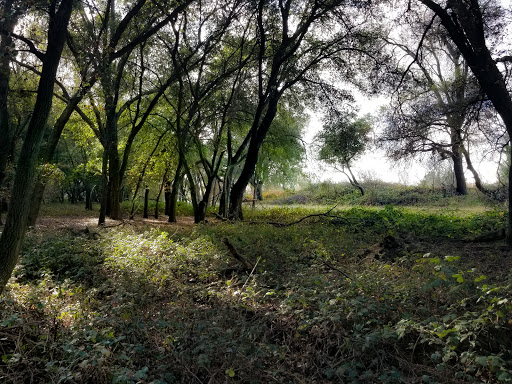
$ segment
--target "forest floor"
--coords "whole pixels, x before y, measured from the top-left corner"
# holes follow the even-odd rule
[[[75,209],[66,213],[48,206],[35,227],[29,231],[21,259],[0,302],[0,383],[408,383],[512,382],[512,329],[511,250],[499,237],[505,216],[501,211],[441,211],[394,208],[312,208],[307,206],[248,209],[243,223],[222,222],[214,218],[195,226],[190,216],[180,216],[177,223],[167,223],[166,218],[111,221],[98,228],[96,216]]]

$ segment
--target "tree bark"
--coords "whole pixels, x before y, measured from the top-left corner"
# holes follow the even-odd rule
[[[17,22],[17,15],[14,14],[13,7],[13,0],[7,0],[4,4],[2,16],[3,20],[0,24],[2,31],[0,42],[0,187],[6,176],[7,165],[9,161],[9,157],[12,152],[13,139],[12,131],[10,126],[8,108],[8,99],[9,87],[11,54],[13,42],[11,35]]]
[[[47,49],[43,59],[43,65],[37,91],[37,96],[32,115],[21,151],[22,155],[19,157],[5,227],[0,238],[0,290],[3,290],[9,279],[16,264],[18,256],[25,234],[30,205],[31,192],[33,188],[38,160],[40,146],[52,105],[55,79],[67,33],[67,27],[72,12],[73,0],[62,0],[56,10],[56,2],[52,1],[50,7],[56,12],[51,15],[49,24]]]
[[[269,99],[267,110],[260,124],[258,124],[258,113],[256,113],[256,119],[253,126],[253,134],[250,141],[247,154],[242,171],[238,179],[231,189],[229,200],[229,208],[228,217],[233,220],[243,220],[242,204],[244,192],[252,177],[258,160],[259,150],[264,140],[272,122],[276,115],[279,99],[282,94],[276,90],[272,94]],[[264,107],[260,106],[261,110]]]
[[[172,185],[170,194],[169,199],[169,217],[168,222],[176,222],[176,216],[177,200],[181,183],[183,177],[182,173],[182,169],[183,165],[181,160],[180,160],[177,167]]]
[[[108,155],[106,149],[104,148],[102,159],[102,181],[101,192],[100,209],[99,214],[98,225],[104,225],[105,223],[107,212],[109,183],[108,182]]]
[[[146,186],[144,198],[144,203],[143,218],[148,218],[148,213],[149,195],[149,188],[147,187]]]
[[[459,195],[467,195],[468,193],[467,186],[464,173],[463,159],[457,148],[454,148],[454,155],[452,156],[453,166],[456,184],[456,193]]]
[[[488,194],[489,192],[483,185],[480,178],[478,173],[474,167],[471,160],[469,153],[466,149],[462,147],[461,150],[465,158],[467,167],[468,169],[472,174],[475,181],[475,185],[477,189],[481,192],[485,194]]]

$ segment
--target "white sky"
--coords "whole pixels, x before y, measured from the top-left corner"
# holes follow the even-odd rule
[[[365,177],[390,182],[412,185],[418,184],[428,171],[428,164],[413,160],[404,165],[397,164],[387,158],[383,150],[372,148],[360,158],[353,170],[362,183]],[[311,144],[315,135],[321,128],[320,116],[316,115],[314,111],[309,111],[310,119],[304,139],[309,145],[307,154],[306,171],[314,180],[322,181],[347,182],[346,178],[342,173],[338,172],[316,160],[316,154],[312,152]],[[483,183],[494,183],[497,179],[496,174],[497,168],[496,159],[483,159],[481,154],[472,153],[473,164],[479,173]],[[355,99],[360,108],[359,115],[376,114],[381,106],[385,106],[389,101],[384,97],[369,99],[355,92]],[[471,185],[474,181],[470,172],[465,170],[466,180]]]

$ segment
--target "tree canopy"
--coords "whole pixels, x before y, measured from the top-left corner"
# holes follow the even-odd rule
[[[400,157],[426,151],[452,159],[459,193],[465,194],[464,163],[480,184],[470,156],[470,147],[484,136],[507,146],[512,132],[512,103],[509,73],[512,59],[503,42],[506,10],[494,2],[474,0],[420,0],[403,2],[394,13],[389,11],[395,1],[244,0],[211,2],[202,0],[161,1],[75,0],[20,2],[1,1],[0,38],[0,188],[10,207],[0,241],[0,285],[4,286],[14,267],[26,227],[35,223],[44,194],[46,173],[37,170],[59,168],[68,198],[100,203],[99,225],[108,218],[122,219],[121,202],[131,198],[133,207],[144,187],[151,185],[156,203],[164,193],[169,221],[174,221],[178,199],[184,195],[191,202],[196,224],[204,220],[209,208],[216,205],[220,216],[242,220],[242,204],[247,185],[276,182],[287,185],[300,173],[305,152],[302,137],[307,122],[307,107],[324,113],[325,125],[317,136],[319,159],[345,173],[351,183],[364,193],[352,170],[369,142],[370,120],[352,113],[341,113],[353,100],[351,91],[392,96],[385,134],[390,155]]]

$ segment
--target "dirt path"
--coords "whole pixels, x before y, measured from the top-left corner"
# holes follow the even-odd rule
[[[90,215],[92,216],[47,216],[39,217],[36,224],[35,229],[38,232],[53,231],[63,229],[67,229],[75,231],[90,230],[98,228],[98,220],[97,216]],[[152,218],[145,219],[141,218],[136,218],[132,220],[125,219],[121,220],[116,220],[106,219],[105,225],[102,227],[107,228],[122,226],[134,226],[136,229],[148,225],[158,227],[191,227],[194,223],[193,217],[186,216],[177,218],[177,223],[169,223],[166,216],[158,219]]]

